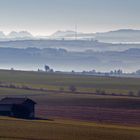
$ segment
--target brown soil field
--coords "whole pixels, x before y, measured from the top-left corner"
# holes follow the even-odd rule
[[[36,115],[37,117],[48,118],[52,119],[55,118],[69,119],[85,121],[89,121],[103,123],[108,123],[117,124],[115,123],[126,125],[136,125],[140,126],[140,99],[134,98],[110,97],[86,95],[70,95],[60,94],[55,95],[51,94],[53,95],[46,95],[28,96],[37,102],[36,109]]]

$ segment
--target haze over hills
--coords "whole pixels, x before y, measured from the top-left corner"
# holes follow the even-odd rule
[[[122,69],[129,72],[135,71],[139,69],[140,67],[140,49],[131,49],[124,51],[118,52],[114,51],[100,52],[89,51],[81,52],[74,52],[68,51],[64,49],[46,48],[41,49],[37,48],[28,48],[24,49],[12,48],[0,48],[0,68],[10,68],[12,67],[18,69],[36,70],[39,68],[43,68],[45,64],[49,65],[50,66],[56,70],[70,71],[73,70],[80,71],[87,70],[91,70],[95,69],[101,71],[108,71],[116,69]]]
[[[117,69],[121,68],[127,71],[134,71],[140,68],[140,44],[135,42],[139,42],[140,38],[140,30],[124,29],[113,31],[103,33],[94,33],[96,34],[90,33],[88,34],[71,31],[58,31],[49,37],[39,38],[26,31],[22,31],[18,32],[13,31],[7,35],[0,31],[0,39],[3,41],[0,41],[0,67],[4,67],[4,65],[11,67],[20,67],[21,69],[25,69],[29,67],[33,67],[37,69],[46,64],[52,65],[53,68],[67,70],[71,70],[72,68],[75,70],[82,70],[97,69],[107,71],[105,70]],[[107,42],[114,42],[112,41],[126,42],[124,43],[104,43]],[[130,43],[125,43],[129,41]]]
[[[22,31],[18,32],[13,31],[7,35],[6,35],[2,32],[0,32],[0,47],[23,48],[33,47],[38,48],[62,48],[71,51],[84,51],[88,50],[97,51],[124,51],[131,48],[140,48],[140,30],[126,29],[123,29],[119,30],[102,33],[83,33],[72,31],[58,31],[53,34],[49,36],[45,36],[39,37],[35,36],[30,33],[26,31]]]
[[[0,33],[0,38],[6,38],[6,36],[1,30]]]
[[[65,49],[69,51],[83,52],[84,51],[90,51],[90,50],[98,52],[98,51],[102,52],[107,51],[123,51],[132,48],[140,48],[140,44],[119,44],[121,43],[117,44],[107,43],[100,42],[96,40],[67,40],[45,39],[25,39],[21,40],[17,40],[5,41],[0,41],[0,47],[8,48],[6,47],[15,48],[28,48],[30,47],[43,49],[41,48],[60,48]]]
[[[0,41],[0,68],[8,68],[12,67],[20,69],[37,69],[42,67],[46,64],[50,65],[53,68],[57,70],[71,71],[72,69],[77,71],[88,70],[96,69],[102,71],[108,71],[114,69],[122,69],[126,71],[135,71],[140,68],[140,44],[135,42],[138,42],[140,38],[140,30],[121,29],[123,30],[112,31],[104,33],[87,34],[70,31],[59,31],[48,37],[41,38],[34,36],[30,33],[26,31],[16,32],[12,32],[6,36],[3,32],[0,32],[0,37],[2,41]],[[114,42],[121,41],[127,41],[124,43],[104,43],[109,41],[106,40],[114,40]],[[132,43],[125,43],[130,41]],[[95,38],[90,38],[93,37]]]
[[[73,40],[77,39],[84,40],[92,40],[90,39],[101,41],[99,42],[116,43],[139,43],[140,41],[140,30],[128,29],[122,29],[118,30],[106,32],[96,33],[86,33],[78,32],[70,30],[64,31],[57,31],[51,35],[47,36],[35,36],[30,33],[27,31],[21,31],[19,32],[13,31],[7,35],[5,35],[1,30],[0,35],[0,39],[1,41],[15,40],[33,39],[62,39]]]

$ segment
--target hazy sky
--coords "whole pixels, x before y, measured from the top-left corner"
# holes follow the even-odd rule
[[[74,30],[76,23],[78,27],[78,31],[85,32],[98,32],[105,31],[122,28],[129,28],[140,29],[140,0],[0,0],[0,29],[7,33],[13,30],[19,31],[22,30],[27,30],[36,35],[47,35],[52,33],[58,30]]]

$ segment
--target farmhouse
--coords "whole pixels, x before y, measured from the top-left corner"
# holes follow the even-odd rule
[[[0,100],[0,115],[3,116],[9,116],[21,118],[34,118],[35,116],[35,104],[37,103],[32,100],[27,98],[2,98],[4,99]]]

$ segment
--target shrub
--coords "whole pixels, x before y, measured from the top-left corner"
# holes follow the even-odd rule
[[[96,89],[96,94],[100,94],[101,93],[100,89]]]
[[[11,85],[10,83],[9,88],[16,88],[16,85],[12,84]]]
[[[62,87],[59,88],[60,91],[64,91],[64,88]]]
[[[106,91],[103,90],[99,93],[102,95],[106,95]]]
[[[137,96],[140,97],[140,89],[137,93]]]
[[[128,96],[134,96],[134,92],[133,91],[129,91]]]
[[[76,92],[77,89],[76,88],[74,85],[70,85],[72,86],[69,86],[69,90],[72,92]]]
[[[31,88],[25,85],[24,86],[23,84],[22,89],[30,90]]]

